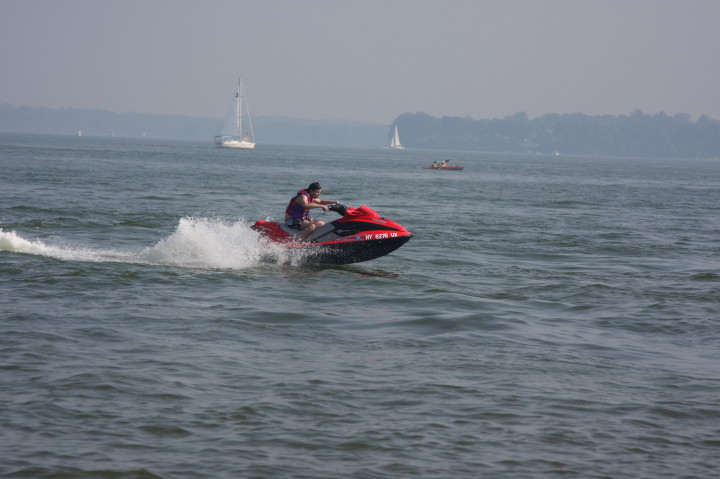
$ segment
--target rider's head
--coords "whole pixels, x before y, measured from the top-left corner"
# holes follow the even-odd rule
[[[319,183],[317,182],[313,182],[308,186],[307,191],[311,193],[315,191],[320,191],[321,189],[321,187]]]

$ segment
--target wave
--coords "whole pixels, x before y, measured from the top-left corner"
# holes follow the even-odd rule
[[[180,219],[174,232],[156,243],[139,251],[126,251],[77,247],[65,244],[62,239],[53,240],[53,244],[39,240],[29,240],[20,236],[14,231],[7,232],[0,228],[0,250],[48,257],[71,261],[102,262],[115,262],[157,265],[170,265],[190,268],[231,269],[244,269],[257,266],[262,263],[274,263],[296,265],[302,263],[304,258],[303,251],[290,251],[263,238],[243,219],[232,222],[219,218],[184,217]]]

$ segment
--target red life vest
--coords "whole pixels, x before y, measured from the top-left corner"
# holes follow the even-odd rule
[[[305,196],[308,204],[312,204],[313,200],[310,194],[307,190],[301,190],[293,197],[291,199],[286,209],[285,213],[293,218],[300,219],[309,220],[309,210],[305,208],[300,204],[296,203],[295,198],[301,194]]]

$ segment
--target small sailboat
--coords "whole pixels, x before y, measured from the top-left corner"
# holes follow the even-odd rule
[[[390,148],[397,149],[404,149],[404,147],[401,143],[399,138],[398,129],[397,125],[395,125],[395,128],[393,137],[390,146]]]
[[[229,109],[221,134],[215,137],[216,146],[226,148],[249,149],[254,149],[256,145],[251,121],[244,95],[243,83],[243,79],[239,78],[238,87]],[[249,132],[243,132],[243,115],[246,115]]]

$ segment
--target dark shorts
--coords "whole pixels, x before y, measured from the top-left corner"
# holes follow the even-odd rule
[[[285,221],[286,225],[291,228],[295,229],[299,229],[302,224],[303,220],[295,218],[290,218]]]

